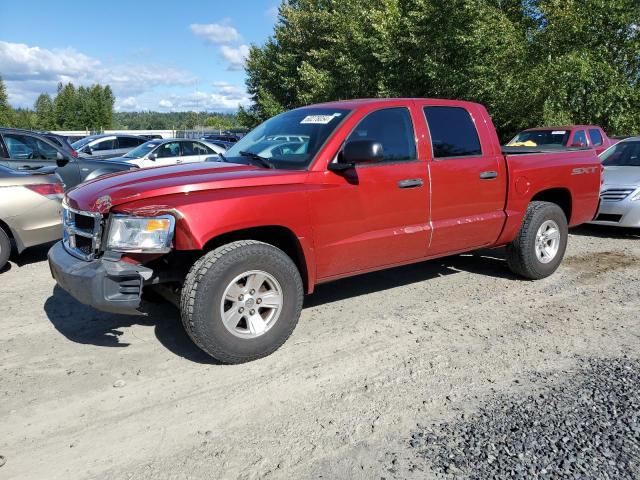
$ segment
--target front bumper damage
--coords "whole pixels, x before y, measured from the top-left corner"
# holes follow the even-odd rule
[[[82,260],[69,253],[64,247],[62,242],[58,242],[49,250],[48,257],[51,272],[58,285],[77,300],[98,310],[112,313],[136,315],[145,315],[141,309],[143,285],[151,279],[154,270],[122,261],[118,258],[112,258],[107,255],[90,261]]]

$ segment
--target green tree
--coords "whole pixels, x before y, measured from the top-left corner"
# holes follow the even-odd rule
[[[599,123],[611,133],[625,134],[640,130],[640,3],[636,0],[360,0],[285,0],[281,5],[273,34],[263,46],[252,46],[246,64],[248,89],[253,101],[252,107],[239,111],[239,118],[245,125],[252,125],[284,110],[310,103],[356,97],[402,96],[445,97],[477,101],[486,104],[504,139],[522,128],[558,122]]]
[[[81,119],[79,118],[78,99],[77,91],[73,84],[69,83],[64,85],[60,82],[54,102],[54,116],[56,127],[60,129],[68,130],[81,129],[86,127],[81,125]]]
[[[37,128],[45,130],[50,130],[55,129],[54,109],[53,102],[50,95],[47,93],[43,93],[38,96],[34,104],[34,108],[36,117]]]
[[[12,110],[8,102],[8,96],[6,91],[6,87],[3,80],[0,75],[0,126],[7,126],[11,124]]]

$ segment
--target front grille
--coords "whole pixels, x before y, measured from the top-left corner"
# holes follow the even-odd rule
[[[101,214],[93,212],[87,212],[76,210],[63,203],[62,215],[63,217],[63,244],[67,250],[73,255],[81,259],[89,261],[95,259],[99,252],[103,226],[103,218]]]
[[[636,190],[633,188],[611,188],[602,191],[600,195],[601,200],[607,202],[615,202],[622,201],[634,192]]]
[[[599,214],[596,218],[595,220],[598,221],[613,222],[618,223],[622,219],[622,215],[612,214]]]

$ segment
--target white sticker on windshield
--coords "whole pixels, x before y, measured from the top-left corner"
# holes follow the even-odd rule
[[[552,131],[552,135],[562,135],[566,134],[566,131]]]
[[[299,123],[304,124],[327,124],[331,122],[335,117],[340,116],[340,113],[336,113],[332,115],[308,115]]]

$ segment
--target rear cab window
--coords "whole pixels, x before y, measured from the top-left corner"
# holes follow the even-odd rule
[[[469,111],[461,107],[439,106],[425,106],[423,109],[430,135],[433,155],[433,159],[447,159],[482,156],[482,149],[478,133]]]

